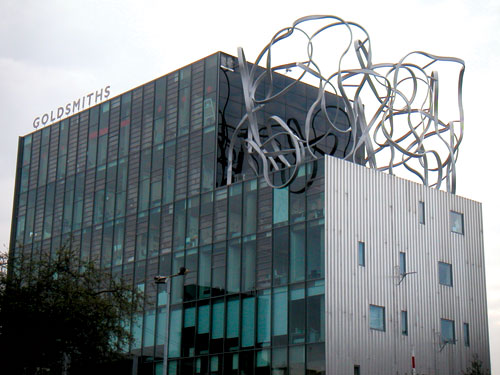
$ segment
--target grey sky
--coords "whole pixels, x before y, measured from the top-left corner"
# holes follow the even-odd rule
[[[0,243],[8,246],[18,137],[33,131],[32,123],[34,118],[94,90],[110,85],[114,96],[219,50],[235,55],[237,46],[244,47],[248,60],[252,61],[276,31],[291,24],[295,19],[308,14],[332,14],[360,24],[370,33],[375,62],[394,62],[410,51],[421,50],[440,55],[465,59],[466,67],[464,87],[465,135],[458,162],[458,194],[483,203],[491,353],[493,372],[500,374],[500,222],[497,217],[500,207],[495,161],[500,133],[497,115],[500,56],[500,1],[477,0],[431,1],[427,0],[393,1],[271,1],[255,0],[250,2],[194,1],[175,2],[155,0],[132,1],[60,0],[1,0],[0,6],[0,124],[2,131],[0,146],[2,169],[0,176]]]

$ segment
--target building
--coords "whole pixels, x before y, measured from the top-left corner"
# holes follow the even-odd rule
[[[234,57],[217,53],[20,139],[10,252],[51,252],[69,240],[83,258],[89,257],[134,283],[156,302],[130,326],[136,340],[130,349],[135,356],[134,370],[141,374],[161,373],[167,313],[165,288],[153,283],[154,276],[175,274],[182,265],[190,271],[185,276],[172,278],[169,317],[168,374],[411,374],[413,354],[417,374],[453,374],[465,369],[475,353],[489,367],[481,204],[357,165],[362,163],[363,149],[355,153],[349,161],[341,160],[354,145],[349,133],[332,133],[319,139],[313,151],[318,159],[309,157],[288,186],[273,189],[262,175],[263,164],[245,153],[243,137],[236,136],[229,156],[230,141],[245,110],[239,69]],[[305,105],[315,99],[318,89],[301,83],[288,92],[268,113],[280,113],[290,127],[299,132],[306,112]],[[327,95],[328,105],[340,126],[347,121],[336,95]],[[270,176],[277,185],[291,177],[292,170],[283,163]],[[286,86],[290,79],[276,74],[272,84]],[[282,146],[292,142],[287,134],[275,138]],[[232,162],[232,184],[227,184],[228,167]],[[320,114],[316,120],[320,129],[324,121]]]

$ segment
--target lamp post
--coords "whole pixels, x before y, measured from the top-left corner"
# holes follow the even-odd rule
[[[165,329],[163,355],[164,355],[163,364],[163,368],[162,375],[167,375],[168,354],[169,336],[169,323],[170,301],[171,279],[177,276],[181,276],[186,274],[190,271],[184,267],[180,267],[178,273],[167,276],[158,275],[154,277],[155,284],[166,284],[166,316]]]

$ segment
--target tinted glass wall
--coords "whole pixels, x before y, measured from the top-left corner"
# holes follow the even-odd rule
[[[141,368],[146,374],[161,370],[167,313],[169,307],[169,374],[305,374],[324,373],[324,240],[323,209],[324,185],[322,160],[310,162],[302,167],[293,183],[285,189],[271,189],[261,176],[238,172],[237,182],[228,187],[220,182],[222,153],[221,133],[230,131],[230,123],[221,107],[221,101],[239,103],[226,108],[241,108],[241,90],[236,82],[230,93],[221,88],[227,72],[220,67],[224,54],[215,54],[60,122],[23,137],[20,142],[11,248],[12,253],[38,254],[55,252],[62,244],[70,244],[85,259],[89,258],[141,288],[148,298],[144,313],[127,323],[136,338],[129,351],[141,357]],[[153,276],[175,274],[182,265],[189,269],[187,276],[173,278],[170,306],[166,306],[166,287],[153,284]],[[275,179],[282,179],[287,170],[275,173]]]

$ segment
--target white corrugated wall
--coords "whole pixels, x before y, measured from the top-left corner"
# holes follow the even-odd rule
[[[417,374],[460,374],[470,364],[473,354],[477,354],[486,368],[490,368],[485,279],[482,212],[481,204],[470,200],[332,157],[326,157],[325,167],[326,305],[326,344],[327,374],[353,374],[354,365],[360,365],[361,374],[411,374],[411,352],[415,353]],[[383,306],[385,310],[385,332],[369,329],[369,304]],[[445,345],[440,352],[440,318],[454,320],[456,343]],[[453,287],[439,285],[438,261],[452,264]],[[464,235],[450,232],[450,209],[464,214]],[[406,272],[416,271],[406,277],[399,285],[399,254],[406,251]],[[366,267],[358,266],[357,241],[366,242]],[[401,335],[400,317],[402,309],[408,312],[408,336]],[[418,222],[418,201],[425,202],[425,225]],[[464,346],[463,323],[469,323],[470,347]]]

